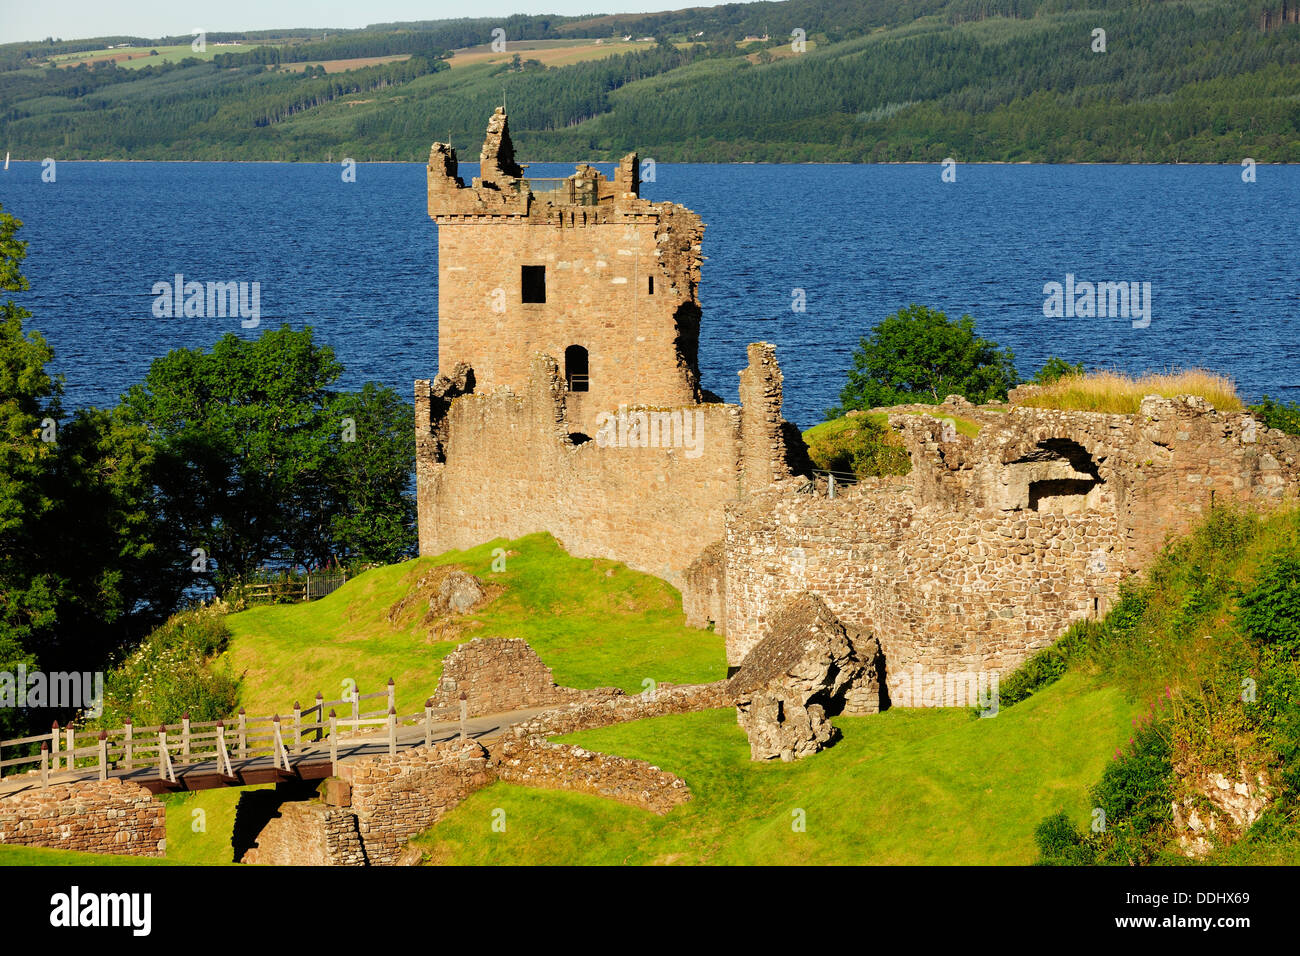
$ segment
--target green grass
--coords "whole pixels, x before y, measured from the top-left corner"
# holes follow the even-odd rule
[[[597,750],[645,759],[686,779],[695,799],[662,817],[603,798],[497,783],[472,797],[416,840],[433,862],[456,864],[643,864],[647,863],[770,864],[1024,864],[1036,859],[1032,829],[1044,815],[1064,809],[1081,825],[1088,820],[1087,788],[1099,777],[1116,744],[1125,739],[1135,708],[1116,691],[1076,673],[993,719],[976,720],[965,710],[892,710],[876,716],[837,718],[844,740],[816,756],[792,764],[750,762],[747,742],[730,709],[665,717],[583,732],[559,739]],[[506,832],[492,831],[493,810],[505,809]],[[807,832],[793,831],[794,810],[804,810]]]
[[[100,854],[54,849],[0,845],[0,866],[159,866],[172,865],[173,861],[167,859],[113,854]]]
[[[166,811],[167,837],[167,858],[170,862],[203,865],[234,864],[232,836],[236,807],[241,794],[250,790],[269,789],[272,784],[238,788],[220,788],[168,795],[162,798]]]
[[[499,540],[465,551],[423,558],[366,572],[325,598],[310,604],[265,606],[234,614],[228,620],[234,636],[222,659],[242,678],[241,701],[251,715],[286,709],[296,697],[306,708],[318,690],[329,700],[341,697],[345,678],[355,680],[362,694],[382,690],[390,676],[396,681],[399,713],[415,713],[435,690],[443,659],[462,641],[477,637],[525,638],[551,668],[558,684],[577,687],[616,686],[639,694],[647,677],[659,682],[690,683],[722,679],[726,673],[724,640],[714,633],[686,626],[679,593],[669,584],[612,560],[571,558],[549,534],[533,534],[512,542]],[[466,617],[458,641],[431,641],[421,621],[425,608],[412,608],[390,624],[387,612],[430,568],[454,564],[476,575],[497,593]],[[508,552],[505,571],[492,572],[493,552],[500,547]]]

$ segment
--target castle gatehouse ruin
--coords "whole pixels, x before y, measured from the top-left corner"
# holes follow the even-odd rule
[[[504,110],[490,120],[478,178],[465,185],[452,147],[434,143],[428,167],[429,213],[439,227],[439,377],[415,382],[420,551],[427,555],[547,530],[573,555],[612,558],[679,586],[689,623],[723,632],[733,670],[767,636],[781,609],[804,594],[815,595],[844,627],[877,641],[883,655],[880,696],[894,705],[919,706],[926,675],[944,675],[947,685],[988,686],[980,675],[1009,672],[1077,620],[1104,614],[1123,580],[1146,566],[1169,534],[1184,532],[1217,501],[1264,505],[1295,499],[1300,485],[1300,439],[1261,426],[1249,414],[1220,412],[1196,397],[1147,398],[1136,415],[1057,411],[1023,405],[1027,390],[1014,390],[1008,403],[974,406],[962,400],[887,410],[912,459],[908,476],[860,482],[831,496],[813,477],[798,430],[782,419],[782,377],[772,344],[753,343],[740,376],[740,405],[724,404],[700,385],[697,360],[702,221],[683,206],[640,198],[636,153],[622,159],[612,181],[585,164],[564,180],[531,179],[515,159]]]

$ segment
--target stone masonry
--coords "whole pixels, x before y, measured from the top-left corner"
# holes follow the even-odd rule
[[[62,783],[12,794],[0,801],[0,843],[5,844],[79,851],[153,857],[164,857],[166,846],[165,806],[140,785],[112,778],[105,781]]]
[[[791,600],[774,615],[768,635],[749,652],[739,670],[728,681],[727,692],[735,701],[738,723],[747,732],[753,760],[780,759],[787,762],[809,756],[834,741],[839,734],[828,718],[847,712],[875,713],[880,709],[880,687],[877,666],[881,651],[875,639],[846,630],[818,596],[806,592]]]
[[[781,375],[771,344],[751,345],[748,368],[741,373],[742,406],[724,404],[700,387],[697,361],[702,223],[695,213],[671,202],[652,203],[640,197],[637,155],[624,157],[612,181],[585,164],[562,181],[531,180],[515,159],[506,115],[499,109],[489,121],[479,176],[466,186],[453,148],[434,143],[428,167],[429,214],[439,226],[438,378],[415,382],[419,535],[422,555],[471,546],[492,539],[548,530],[574,555],[613,558],[678,584],[695,556],[723,537],[723,506],[743,493],[777,484],[791,476],[786,440],[794,428],[781,418]]]
[[[444,660],[442,673],[433,700],[435,709],[457,708],[462,691],[467,697],[467,711],[470,716],[510,712],[516,710],[611,697],[623,692],[614,688],[579,689],[557,686],[550,668],[544,664],[533,649],[522,639],[476,638],[459,646]]]
[[[1248,414],[1216,412],[1199,399],[1152,399],[1135,416],[956,403],[891,411],[890,424],[901,433],[912,459],[912,474],[897,480],[862,484],[831,499],[817,494],[774,490],[728,506],[725,546],[726,630],[729,664],[739,665],[762,636],[772,615],[790,598],[806,590],[818,594],[846,625],[877,636],[885,653],[889,699],[896,705],[913,706],[908,681],[889,680],[921,669],[948,674],[1006,673],[1057,638],[1074,620],[1105,614],[1120,582],[1149,563],[1167,536],[1187,530],[1214,502],[1262,506],[1295,499],[1300,480],[1300,439],[1260,427]],[[942,419],[960,416],[981,426],[975,438],[959,434]]]

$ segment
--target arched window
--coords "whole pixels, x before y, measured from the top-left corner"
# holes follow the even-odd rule
[[[565,369],[565,376],[570,392],[584,392],[589,390],[589,358],[587,349],[578,345],[572,345],[566,348],[564,357]]]

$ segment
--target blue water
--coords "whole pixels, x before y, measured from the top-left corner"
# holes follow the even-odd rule
[[[704,386],[734,402],[748,341],[774,341],[784,370],[787,417],[807,428],[836,400],[854,345],[882,317],[911,301],[975,319],[980,333],[1015,351],[1017,368],[1027,377],[1051,354],[1128,372],[1201,364],[1233,375],[1245,397],[1300,397],[1300,167],[1259,167],[1256,183],[1243,184],[1238,166],[962,166],[954,183],[943,183],[937,166],[660,165],[643,194],[686,204],[706,220],[700,362]],[[30,292],[15,295],[56,350],[55,370],[66,376],[67,406],[109,405],[169,348],[207,346],[222,334],[256,335],[268,327],[312,325],[346,365],[345,388],[374,379],[410,396],[412,380],[436,374],[436,234],[425,212],[425,169],[419,164],[360,165],[355,183],[343,183],[338,164],[88,163],[62,162],[55,183],[43,183],[38,163],[14,163],[0,175],[0,205],[23,221]],[[152,286],[180,272],[188,279],[261,282],[261,328],[244,331],[236,319],[154,318]],[[1069,273],[1081,280],[1151,282],[1153,306],[1149,328],[1122,318],[1044,318],[1043,285]],[[566,175],[573,167],[537,164],[533,176]],[[806,312],[792,312],[792,289],[805,289]]]

